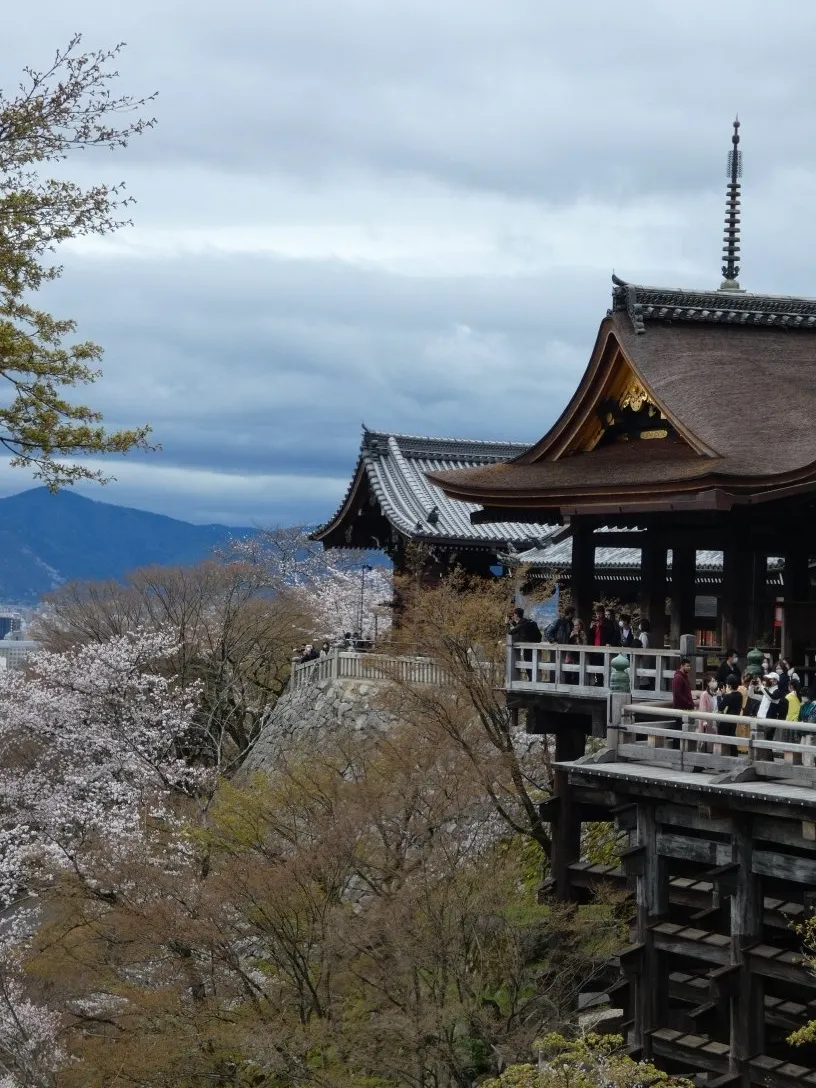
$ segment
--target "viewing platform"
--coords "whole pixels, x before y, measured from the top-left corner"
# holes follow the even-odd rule
[[[509,693],[554,693],[596,699],[609,695],[612,689],[612,660],[623,654],[629,661],[629,673],[633,701],[660,701],[671,698],[671,681],[682,655],[681,649],[652,649],[590,646],[546,643],[514,643],[508,637],[506,661],[505,690]]]
[[[380,681],[394,680],[400,682],[443,685],[447,682],[444,671],[440,666],[428,658],[420,655],[400,655],[364,652],[334,648],[326,655],[307,662],[293,662],[291,680],[293,690],[311,683],[340,679]]]
[[[609,696],[606,741],[600,751],[556,762],[554,796],[540,807],[542,818],[550,824],[554,855],[546,887],[564,901],[583,901],[603,884],[635,893],[630,941],[619,954],[621,978],[610,990],[609,1002],[622,1010],[622,1029],[634,1050],[675,1071],[693,1070],[708,1077],[706,1083],[782,1088],[815,1081],[816,1047],[792,1048],[787,1035],[816,1017],[816,978],[806,956],[799,925],[813,913],[816,882],[816,725],[677,709],[633,700],[629,692],[614,692]],[[618,833],[617,865],[591,865],[580,857],[586,823],[612,821]]]

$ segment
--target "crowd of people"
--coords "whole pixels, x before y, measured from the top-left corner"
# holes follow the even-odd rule
[[[517,607],[508,615],[508,631],[513,642],[525,643],[546,641],[553,644],[587,646],[634,648],[648,648],[650,629],[648,620],[644,617],[634,627],[631,614],[600,606],[595,607],[592,619],[588,626],[577,616],[575,607],[569,606],[542,631],[534,620],[525,616],[523,608]]]
[[[741,667],[737,651],[729,649],[716,669],[705,673],[699,690],[691,684],[692,662],[683,657],[672,681],[672,706],[677,709],[774,720],[782,722],[816,724],[816,693],[803,688],[799,675],[786,659],[780,658],[774,665],[766,655],[761,676]],[[523,608],[517,607],[508,616],[508,632],[513,642],[524,643],[544,642],[564,646],[614,647],[648,649],[650,645],[650,625],[645,617],[633,624],[631,614],[597,605],[588,628],[577,615],[574,606],[567,606],[561,614],[541,631],[537,623],[525,615]],[[698,722],[698,731],[736,736],[742,735],[736,727],[729,730],[728,723],[715,723],[701,718]]]
[[[676,709],[724,714],[730,716],[769,719],[781,722],[816,723],[816,701],[809,690],[804,688],[796,671],[786,659],[782,658],[774,665],[766,658],[762,675],[755,675],[749,670],[741,668],[737,652],[729,649],[717,670],[705,673],[700,691],[694,689],[691,682],[692,664],[688,658],[682,659],[672,681],[672,706]],[[700,718],[697,724],[698,731],[733,736],[744,735],[735,724],[731,729],[728,722],[714,722]],[[782,739],[778,736],[769,734],[769,739]]]
[[[368,652],[374,647],[371,640],[362,636],[359,632],[345,632],[341,638],[333,640],[325,639],[319,649],[312,643],[303,644],[300,648],[294,647],[292,653],[293,663],[300,664],[305,663],[329,656],[335,650],[343,650],[361,652]]]

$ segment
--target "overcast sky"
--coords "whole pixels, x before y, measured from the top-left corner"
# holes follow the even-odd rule
[[[204,0],[31,0],[3,11],[2,85],[10,86],[23,64],[42,66],[75,29],[90,48],[128,42],[119,67],[121,92],[160,92],[154,110],[160,124],[125,152],[83,160],[83,180],[124,179],[137,201],[134,228],[65,250],[66,275],[49,293],[48,306],[105,346],[104,378],[90,395],[113,426],[150,422],[163,452],[109,463],[117,482],[85,494],[197,521],[265,525],[324,520],[342,498],[359,444],[361,424],[411,433],[534,441],[549,427],[579,378],[611,296],[610,272],[638,282],[707,288],[719,286],[726,158],[734,113],[740,114],[745,159],[742,284],[750,290],[816,295],[816,143],[814,133],[816,6],[812,0],[639,0],[567,3],[538,0]],[[0,495],[29,487],[27,476],[0,466]]]

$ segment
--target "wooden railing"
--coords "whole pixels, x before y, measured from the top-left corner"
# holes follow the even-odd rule
[[[443,685],[447,682],[444,670],[430,659],[419,656],[390,655],[333,649],[328,655],[305,663],[292,662],[292,687],[296,689],[305,685],[328,680],[343,679],[377,681],[395,681],[399,682]]]
[[[681,656],[680,650],[582,646],[541,643],[514,643],[508,640],[505,685],[507,691],[557,692],[599,697],[609,694],[613,659],[622,654],[629,659],[629,675],[633,699],[669,698],[671,689],[671,682]]]
[[[748,777],[757,777],[798,780],[805,785],[816,786],[816,725],[708,712],[676,710],[664,707],[630,704],[624,707],[619,725],[610,724],[607,733],[607,748],[603,758],[618,761],[667,765],[680,770],[700,770],[715,774],[740,774],[748,771]],[[715,726],[717,733],[702,732],[701,723]],[[735,726],[741,726],[745,736],[730,735]]]

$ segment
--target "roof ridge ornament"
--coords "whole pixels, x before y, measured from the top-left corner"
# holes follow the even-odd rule
[[[726,211],[723,241],[723,264],[722,271],[724,279],[718,290],[725,291],[742,291],[738,279],[740,268],[739,264],[740,244],[740,200],[742,168],[742,153],[739,148],[740,138],[739,133],[740,123],[737,115],[733,123],[732,148],[728,153],[727,168]]]

